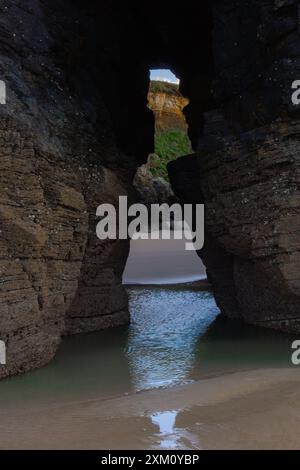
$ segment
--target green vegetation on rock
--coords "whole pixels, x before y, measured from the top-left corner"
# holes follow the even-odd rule
[[[167,166],[168,162],[177,158],[180,156],[186,155],[192,152],[191,145],[187,134],[184,130],[176,129],[170,129],[155,134],[155,153],[150,156],[150,170],[153,175],[162,177],[168,181],[168,177]]]
[[[172,95],[176,95],[181,96],[180,92],[179,91],[179,85],[174,83],[167,82],[156,80],[158,81],[156,81],[151,80],[150,83],[149,92],[152,93],[166,93]]]

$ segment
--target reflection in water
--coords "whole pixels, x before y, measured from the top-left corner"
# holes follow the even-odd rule
[[[293,338],[276,331],[261,329],[224,320],[220,317],[215,319],[218,313],[212,294],[194,285],[180,285],[176,286],[144,287],[140,286],[128,288],[132,321],[130,326],[101,331],[97,333],[69,337],[64,340],[55,360],[45,367],[27,374],[0,382],[0,411],[10,406],[15,407],[19,404],[22,408],[29,403],[54,402],[106,398],[145,389],[176,384],[180,384],[210,376],[252,368],[290,366],[290,345]]]
[[[195,435],[189,431],[186,427],[176,425],[176,421],[178,417],[183,410],[180,409],[176,410],[158,412],[150,416],[151,422],[159,428],[159,432],[154,434],[153,437],[155,441],[153,448],[166,450],[177,449],[183,450],[184,449],[199,449],[199,434]]]
[[[175,428],[174,430],[177,415],[179,411],[169,411],[157,413],[151,416],[151,420],[153,424],[157,425],[159,428],[160,447],[164,449],[176,449],[179,443],[180,436],[176,435]]]
[[[154,288],[130,288],[131,322],[127,352],[135,388],[139,390],[171,385],[178,383],[185,383],[194,362],[195,347],[199,336],[203,334],[211,323],[219,313],[211,292],[200,292],[196,289]]]

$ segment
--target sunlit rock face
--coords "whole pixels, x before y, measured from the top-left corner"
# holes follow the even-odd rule
[[[190,102],[184,110],[196,156],[172,165],[173,187],[182,200],[206,202],[206,246],[203,255],[220,309],[227,315],[242,318],[248,322],[293,331],[299,331],[299,144],[299,112],[290,104],[291,81],[298,78],[300,53],[297,1],[245,1],[187,2],[177,9],[172,2],[152,2],[152,9],[141,1],[136,5],[111,1],[55,0],[12,0],[1,7],[0,32],[0,78],[7,84],[7,103],[0,106],[0,248],[1,268],[0,301],[0,340],[6,340],[8,364],[0,369],[1,377],[40,367],[53,357],[64,334],[91,331],[129,321],[127,299],[120,281],[128,253],[128,242],[100,241],[95,236],[96,208],[101,202],[117,203],[119,195],[128,195],[131,202],[138,199],[132,183],[136,170],[153,150],[154,117],[147,105],[150,68],[169,66],[181,79],[181,90]]]
[[[185,131],[187,130],[187,126],[183,112],[183,110],[188,104],[188,100],[180,94],[178,85],[172,83],[156,82],[151,82],[148,95],[148,106],[153,111],[155,118],[155,129],[157,132],[171,129],[181,129]]]
[[[182,96],[179,90],[179,85],[173,83],[158,81],[150,81],[148,96],[148,106],[154,114],[155,122],[155,131],[156,135],[168,131],[178,131],[186,135],[187,131],[187,124],[182,110],[187,106],[188,100]],[[154,176],[153,169],[160,158],[156,153],[149,155],[147,162],[139,167],[136,172],[133,184],[136,190],[139,201],[146,205],[150,208],[151,204],[160,204],[167,203],[171,205],[178,201],[172,190],[170,183],[167,180],[166,175],[162,176]]]

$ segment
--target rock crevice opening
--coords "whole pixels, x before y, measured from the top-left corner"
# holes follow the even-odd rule
[[[128,195],[133,202],[137,197],[132,184],[136,170],[153,150],[154,118],[147,106],[150,68],[171,68],[181,80],[181,92],[190,100],[185,112],[195,153],[170,164],[170,175],[174,189],[182,201],[206,203],[206,242],[202,256],[206,264],[218,304],[225,315],[249,322],[290,331],[299,331],[300,284],[299,227],[299,110],[290,103],[291,84],[299,72],[300,51],[297,2],[277,0],[236,2],[229,0],[205,2],[187,1],[178,9],[173,2],[154,2],[150,5],[73,0],[27,0],[23,2],[11,0],[0,17],[0,78],[7,83],[8,103],[0,106],[1,222],[1,250],[0,327],[1,339],[7,341],[8,364],[0,370],[0,378],[44,365],[53,357],[63,334],[91,331],[128,322],[127,298],[120,281],[128,253],[128,242],[99,242],[95,235],[96,207],[102,202],[117,203],[119,195]]]

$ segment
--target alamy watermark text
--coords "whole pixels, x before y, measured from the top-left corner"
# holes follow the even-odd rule
[[[120,196],[118,209],[112,204],[107,203],[98,206],[96,214],[101,219],[97,225],[96,230],[97,237],[102,240],[131,239],[182,239],[187,240],[185,244],[185,249],[190,251],[202,249],[204,244],[204,204],[174,204],[170,206],[167,204],[152,204],[150,210],[146,205],[138,203],[128,206],[127,196]]]

